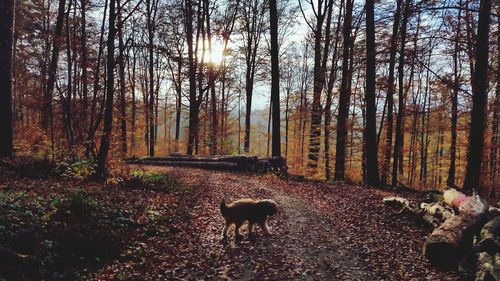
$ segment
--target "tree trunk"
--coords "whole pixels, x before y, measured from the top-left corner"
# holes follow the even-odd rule
[[[49,130],[52,120],[52,98],[56,77],[58,62],[60,45],[62,41],[62,32],[65,10],[65,0],[59,0],[58,12],[56,21],[56,25],[54,33],[52,52],[50,64],[48,74],[48,78],[46,91],[44,92],[42,108],[41,125],[44,130]]]
[[[82,121],[84,125],[84,129],[87,124],[87,119],[88,111],[87,113],[88,105],[88,69],[87,71],[88,63],[87,38],[87,31],[86,27],[87,23],[86,19],[87,5],[87,0],[81,0],[81,50],[81,64],[82,72],[81,76],[82,84],[82,110],[81,108],[82,116]]]
[[[396,11],[394,17],[393,29],[390,44],[389,74],[388,78],[387,93],[387,108],[386,131],[386,143],[384,155],[384,159],[381,176],[381,184],[386,185],[388,176],[391,156],[392,141],[393,127],[393,106],[394,84],[394,71],[396,58],[398,33],[401,9],[402,0],[396,0],[396,6],[397,4]]]
[[[476,54],[475,70],[473,74],[472,81],[475,85],[472,99],[473,103],[471,115],[471,121],[469,135],[469,145],[467,159],[467,164],[466,173],[463,186],[464,191],[469,193],[476,188],[480,188],[480,183],[482,160],[484,149],[484,135],[486,127],[486,109],[488,90],[488,66],[489,44],[490,15],[491,9],[491,0],[481,0],[480,5],[477,39],[475,48]]]
[[[376,57],[375,34],[374,11],[374,0],[367,0],[366,3],[366,54],[367,58],[366,67],[366,90],[365,94],[366,116],[365,139],[366,163],[367,179],[366,184],[373,186],[379,186],[378,153],[376,127],[376,106],[375,102],[376,78]]]
[[[269,0],[270,10],[270,18],[271,24],[270,28],[271,38],[271,52],[272,84],[271,90],[272,106],[272,156],[277,157],[281,156],[281,139],[280,128],[281,130],[280,121],[280,109],[279,84],[280,80],[279,67],[279,57],[278,34],[278,16],[276,0]]]
[[[95,153],[94,148],[95,147],[94,140],[94,136],[100,122],[101,115],[99,114],[97,117],[97,121],[94,122],[97,108],[97,96],[99,89],[100,71],[101,63],[101,59],[103,55],[103,51],[105,26],[106,17],[108,5],[108,0],[105,0],[104,7],[103,17],[101,26],[99,44],[96,69],[94,77],[93,86],[93,94],[91,107],[90,118],[88,125],[86,153],[87,157],[94,156]]]
[[[155,117],[154,112],[155,104],[154,71],[154,49],[155,23],[157,7],[157,1],[153,0],[146,0],[147,6],[147,27],[149,43],[148,45],[149,57],[149,65],[148,69],[149,73],[149,101],[148,105],[149,115],[149,156],[154,156],[155,152],[155,140],[156,136],[155,131]]]
[[[459,66],[459,54],[460,50],[459,47],[461,18],[461,9],[459,9],[457,21],[456,26],[456,31],[454,48],[453,57],[453,66],[454,80],[452,92],[451,103],[451,133],[450,156],[450,164],[447,181],[447,186],[452,187],[456,186],[455,185],[456,159],[457,133],[458,109],[458,94],[460,85]],[[460,1],[459,8],[461,5]]]
[[[98,152],[96,173],[99,177],[104,177],[106,172],[106,164],[108,153],[110,146],[112,126],[113,116],[114,83],[114,71],[115,65],[114,50],[115,48],[114,43],[116,35],[115,18],[116,20],[115,7],[115,0],[110,0],[109,5],[109,26],[107,44],[107,78],[106,85],[107,89],[106,94],[106,101],[104,115],[103,132],[99,152]]]
[[[184,11],[186,20],[185,21],[186,27],[186,31],[188,50],[188,60],[189,68],[188,72],[189,78],[189,101],[190,105],[189,114],[189,128],[188,137],[187,154],[192,155],[194,150],[194,146],[196,125],[196,112],[195,108],[196,100],[196,67],[194,59],[193,42],[193,17],[192,0],[185,0],[185,11]]]
[[[12,91],[13,47],[13,38],[15,9],[15,0],[4,0],[0,2],[0,81],[2,81],[0,84],[0,133],[2,136],[0,139],[0,158],[5,157],[11,157],[13,154],[13,138],[12,115]]]
[[[492,183],[499,182],[498,177],[499,173],[498,166],[499,163],[498,160],[500,149],[500,145],[499,141],[500,135],[499,128],[500,122],[499,118],[500,112],[500,21],[498,21],[497,36],[497,63],[496,82],[495,97],[493,107],[492,133],[491,140],[490,163],[490,182]],[[491,196],[495,198],[495,188],[493,188]]]
[[[339,110],[337,122],[337,134],[335,168],[334,179],[337,181],[345,181],[345,159],[347,131],[347,121],[349,113],[349,108],[351,92],[351,87],[350,78],[352,77],[349,65],[349,57],[351,40],[350,35],[352,22],[353,0],[347,0],[344,19],[343,31],[342,78],[339,101]]]
[[[72,120],[72,97],[74,89],[73,86],[72,72],[73,68],[72,49],[72,43],[70,29],[70,14],[73,3],[73,1],[69,0],[66,16],[66,43],[67,65],[67,92],[66,99],[62,98],[61,102],[64,114],[64,123],[66,131],[68,142],[70,149],[74,143]]]
[[[124,23],[122,17],[122,12],[120,8],[120,12],[118,15],[118,29],[119,53],[118,57],[120,86],[120,112],[121,146],[122,157],[125,157],[127,154],[127,138],[126,115],[126,95],[125,72],[125,60],[124,56],[125,48],[123,40],[123,29]],[[117,6],[120,7],[120,0],[117,0]]]
[[[311,124],[309,136],[308,168],[314,169],[317,167],[319,159],[320,144],[322,111],[321,102],[321,96],[325,81],[326,63],[325,59],[328,53],[329,41],[329,30],[331,22],[332,1],[325,1],[317,7],[316,21],[316,25],[313,31],[314,35],[314,54],[313,99],[311,107]],[[328,31],[325,31],[326,37],[324,49],[321,45],[323,41],[323,24],[328,13],[328,18],[326,23]]]
[[[407,24],[409,16],[410,10],[411,0],[406,0],[403,14],[403,18],[401,28],[401,33],[400,37],[401,43],[399,60],[398,67],[398,81],[399,85],[398,98],[398,111],[396,124],[394,149],[393,156],[392,182],[391,185],[396,188],[398,181],[398,160],[399,162],[403,143],[404,142],[402,130],[403,130],[404,114],[405,107],[404,86],[404,70],[405,48],[406,40]]]

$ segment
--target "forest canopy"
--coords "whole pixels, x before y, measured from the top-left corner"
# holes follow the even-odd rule
[[[2,101],[11,96],[11,105],[2,111],[2,135],[12,125],[15,153],[53,157],[87,158],[96,163],[100,174],[109,162],[136,156],[163,156],[171,154],[283,156],[292,172],[320,178],[426,189],[453,187],[480,188],[488,194],[499,181],[499,87],[500,26],[498,2],[485,0],[417,1],[291,0],[17,0],[2,2],[2,15],[10,10],[15,18],[13,29],[8,28],[9,20],[2,22],[2,43],[12,41],[12,64],[2,61],[2,71],[11,77],[12,86],[2,82]],[[2,157],[13,153],[9,145],[2,143]]]

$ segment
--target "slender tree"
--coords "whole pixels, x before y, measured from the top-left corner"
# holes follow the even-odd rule
[[[469,193],[474,189],[480,189],[480,184],[482,160],[484,149],[484,135],[486,127],[486,110],[488,91],[488,68],[489,46],[489,34],[490,24],[491,0],[481,0],[480,2],[478,26],[475,47],[475,67],[473,75],[472,82],[475,86],[473,89],[471,120],[469,134],[469,140],[466,173],[463,186],[465,192]]]
[[[52,97],[56,80],[60,46],[62,41],[63,21],[64,21],[65,9],[66,0],[59,0],[57,17],[52,46],[52,51],[50,63],[48,73],[48,77],[46,89],[44,93],[43,99],[41,119],[41,125],[43,129],[48,130],[52,119]]]
[[[330,27],[331,17],[331,12],[333,1],[329,0],[318,0],[316,5],[311,1],[312,8],[316,11],[314,24],[308,22],[303,10],[302,11],[305,19],[312,31],[314,36],[314,46],[313,89],[313,99],[311,107],[311,127],[309,135],[309,143],[308,164],[309,168],[316,169],[319,160],[321,125],[322,114],[321,101],[321,95],[325,82],[325,77],[326,61],[322,59],[327,56],[328,50],[329,40],[325,40],[325,47],[322,46],[324,33],[330,36],[329,31],[324,31],[324,25],[326,20],[326,25]]]
[[[401,8],[402,0],[396,0],[396,11],[394,15],[394,20],[392,33],[390,41],[390,49],[389,68],[389,72],[387,82],[387,108],[386,131],[386,143],[384,155],[384,160],[382,168],[381,179],[381,184],[385,185],[387,181],[389,170],[391,155],[392,142],[393,128],[393,113],[394,79],[394,71],[396,59],[397,45],[397,41],[399,29],[400,13]]]
[[[405,50],[406,41],[407,25],[408,20],[410,11],[411,0],[406,0],[405,5],[401,27],[400,41],[400,52],[398,66],[398,82],[399,86],[398,95],[398,111],[396,123],[395,136],[395,141],[393,155],[393,160],[392,179],[391,186],[396,187],[398,183],[398,161],[400,160],[400,156],[402,152],[402,148],[404,140],[403,130],[404,114],[405,106],[404,83]]]
[[[116,18],[115,7],[116,3],[115,0],[109,0],[109,16],[107,46],[107,60],[106,100],[104,113],[103,130],[100,147],[98,152],[96,174],[101,177],[104,177],[106,172],[106,165],[108,153],[110,147],[113,115],[114,86],[115,54],[115,43],[116,31],[115,22]]]
[[[495,98],[493,106],[493,114],[491,143],[490,162],[490,183],[498,182],[498,176],[499,172],[498,167],[498,161],[500,149],[500,134],[499,130],[500,122],[500,62],[500,21],[498,21],[497,36],[497,64],[496,81]],[[492,196],[497,195],[493,193]],[[492,192],[495,192],[493,189]]]
[[[460,85],[459,62],[460,49],[459,48],[460,33],[461,29],[460,27],[461,21],[461,9],[459,9],[458,14],[457,21],[455,27],[456,28],[453,55],[453,77],[454,77],[452,93],[451,102],[451,133],[450,156],[450,164],[448,173],[447,184],[448,186],[453,187],[455,186],[456,168],[456,158],[457,136],[458,108],[458,96]],[[460,0],[459,6],[461,6],[461,2]]]
[[[343,33],[342,74],[342,78],[339,101],[339,109],[337,121],[337,135],[334,179],[337,181],[345,181],[345,159],[347,135],[348,132],[347,127],[347,121],[349,113],[349,108],[351,92],[351,84],[349,80],[351,77],[351,71],[349,63],[350,52],[352,19],[353,4],[353,0],[346,0],[346,6],[344,18]]]

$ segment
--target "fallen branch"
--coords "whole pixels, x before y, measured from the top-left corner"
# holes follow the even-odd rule
[[[408,199],[403,198],[399,197],[387,197],[383,199],[384,203],[388,205],[401,208],[401,210],[397,213],[401,213],[405,212],[411,215],[415,219],[420,221],[434,228],[438,226],[441,221],[435,217],[431,214],[427,213],[424,209],[413,206]]]

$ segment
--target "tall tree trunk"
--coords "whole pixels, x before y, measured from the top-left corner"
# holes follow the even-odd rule
[[[124,55],[125,49],[123,37],[123,28],[124,24],[122,16],[122,7],[119,14],[117,15],[118,19],[118,38],[119,44],[118,48],[119,53],[118,58],[119,69],[120,89],[120,123],[121,137],[120,135],[122,157],[125,157],[127,154],[127,138],[126,115],[126,94],[125,71],[125,59]],[[117,6],[121,8],[120,1],[121,0],[117,0]]]
[[[473,189],[480,188],[480,183],[482,159],[484,151],[484,135],[486,127],[486,112],[488,84],[488,66],[489,44],[490,15],[491,9],[491,0],[480,0],[478,29],[475,50],[475,68],[471,84],[475,84],[472,98],[473,102],[471,116],[471,121],[469,133],[469,145],[467,159],[467,165],[463,188],[465,193],[471,193]]]
[[[364,132],[365,136],[366,166],[366,184],[373,186],[379,186],[378,153],[376,127],[376,106],[375,102],[376,96],[376,57],[375,34],[374,11],[374,0],[366,0],[366,54],[367,58],[366,67],[366,90],[365,94],[366,116],[366,126]]]
[[[56,25],[54,33],[53,44],[50,64],[49,66],[47,86],[46,90],[44,93],[43,99],[41,121],[41,125],[44,130],[48,130],[52,122],[52,98],[56,77],[58,62],[60,45],[62,41],[62,33],[65,10],[65,0],[59,0],[58,12],[56,21]]]
[[[499,139],[500,137],[499,127],[500,123],[499,117],[500,113],[500,21],[498,21],[497,36],[497,62],[496,83],[495,98],[493,108],[492,134],[491,139],[490,165],[490,183],[499,182],[498,177],[499,173],[498,166],[498,160],[500,149]],[[494,188],[491,195],[492,197],[496,196]]]
[[[131,92],[131,108],[131,144],[130,151],[132,156],[134,155],[136,146],[136,137],[135,133],[136,123],[136,114],[137,110],[136,99],[136,70],[137,54],[135,50],[134,51],[133,55],[132,70],[132,75],[129,73]],[[133,38],[132,41],[134,40]]]
[[[398,82],[399,86],[398,95],[398,111],[396,123],[395,138],[393,157],[392,182],[391,184],[393,187],[397,187],[398,177],[398,162],[400,159],[400,155],[402,152],[402,146],[404,141],[402,132],[403,128],[405,104],[404,85],[404,68],[406,37],[407,27],[407,23],[409,16],[410,10],[411,0],[406,0],[403,14],[403,18],[401,27],[401,31],[400,40],[401,40],[400,53],[398,65]]]
[[[4,0],[0,2],[0,85],[0,136],[0,158],[5,157],[11,157],[13,154],[13,138],[12,115],[12,93],[13,45],[14,20],[15,14],[15,0]]]
[[[101,27],[100,34],[97,62],[94,78],[93,85],[93,94],[91,107],[90,118],[88,125],[87,139],[86,142],[87,143],[86,152],[87,157],[96,156],[94,148],[95,147],[94,140],[94,136],[100,122],[101,115],[100,111],[98,116],[96,116],[97,104],[97,96],[99,89],[100,71],[101,63],[101,59],[103,55],[104,46],[104,37],[106,16],[108,7],[108,0],[105,0],[104,9]],[[97,119],[94,123],[94,119],[97,117]]]
[[[187,154],[192,156],[194,149],[194,143],[195,141],[197,114],[195,106],[197,102],[196,91],[196,67],[194,59],[193,40],[193,15],[192,0],[185,0],[184,2],[186,31],[188,51],[188,61],[189,89],[189,101],[190,105],[189,114],[189,128],[188,137]]]
[[[99,152],[98,152],[96,173],[99,177],[104,177],[106,172],[106,164],[108,153],[110,146],[112,126],[113,116],[114,83],[114,72],[115,64],[114,51],[115,47],[114,43],[116,35],[115,18],[116,20],[115,7],[115,0],[109,0],[109,26],[107,44],[107,78],[106,85],[107,89],[106,94],[106,101],[104,115],[103,132]]]
[[[74,88],[73,87],[73,79],[72,72],[73,68],[72,49],[72,44],[70,28],[70,12],[74,1],[70,0],[68,4],[68,7],[66,15],[66,38],[67,70],[67,94],[66,99],[63,98],[61,102],[62,104],[64,115],[64,123],[66,131],[69,146],[71,152],[71,148],[74,143],[72,123],[72,97]]]
[[[454,48],[453,57],[453,66],[454,80],[452,92],[451,103],[451,133],[450,156],[450,165],[448,173],[447,184],[448,186],[453,187],[455,186],[456,160],[457,133],[458,109],[458,96],[460,84],[459,67],[459,51],[460,53],[459,44],[460,36],[461,12],[460,8],[458,11],[458,17],[456,25],[456,31]],[[461,7],[461,0],[459,6]]]
[[[206,25],[208,49],[211,59],[209,63],[208,72],[208,85],[210,93],[211,109],[210,116],[211,114],[210,140],[210,154],[213,155],[217,154],[217,150],[218,146],[217,141],[218,126],[217,103],[216,91],[215,82],[215,78],[214,64],[218,62],[213,61],[212,36],[210,17],[210,6],[209,8],[210,0],[204,0],[205,2]]]
[[[278,33],[278,16],[276,0],[269,0],[270,10],[270,17],[271,53],[272,85],[271,89],[272,109],[272,156],[281,156],[280,112],[280,101],[279,92],[280,94],[279,85],[280,80],[279,67],[279,56]]]
[[[314,46],[313,91],[313,99],[311,109],[311,121],[309,139],[308,167],[315,170],[318,166],[320,147],[321,123],[322,115],[321,96],[325,81],[326,63],[325,58],[328,53],[329,40],[325,40],[325,45],[323,49],[321,45],[323,41],[323,25],[327,16],[327,29],[329,29],[331,22],[332,1],[328,1],[318,1],[318,5],[316,15],[316,23],[314,31]],[[329,30],[324,32],[329,39]]]
[[[148,105],[149,115],[149,156],[155,156],[155,123],[156,125],[154,112],[155,104],[154,69],[154,46],[155,24],[157,5],[157,0],[146,0],[147,6],[147,22],[148,38],[149,40],[148,45],[149,65],[148,69],[149,73],[149,101]]]
[[[390,43],[390,49],[389,70],[387,90],[387,108],[386,131],[386,142],[384,155],[384,159],[381,176],[381,184],[386,185],[388,176],[391,156],[392,141],[393,127],[393,109],[394,81],[394,71],[396,59],[398,33],[399,27],[400,15],[402,0],[396,0],[396,6],[397,4],[396,11],[394,17],[393,29],[391,38]]]
[[[83,128],[86,128],[87,124],[88,114],[87,108],[88,109],[88,62],[87,39],[87,31],[86,27],[87,23],[86,19],[87,7],[87,0],[81,0],[81,43],[80,41],[81,47],[81,64],[82,72],[81,76],[82,88],[82,107],[81,111]]]
[[[335,29],[335,33],[334,46],[332,56],[332,64],[327,85],[325,109],[324,137],[324,141],[325,173],[325,177],[328,181],[331,177],[330,172],[330,134],[331,130],[330,129],[332,117],[331,106],[332,108],[333,92],[333,87],[337,79],[338,48],[338,46],[340,39],[340,35],[342,13],[344,8],[344,0],[341,0]]]
[[[345,181],[345,164],[346,142],[348,130],[347,129],[347,123],[349,112],[349,108],[351,92],[351,84],[349,80],[352,77],[349,65],[350,46],[351,42],[350,36],[352,23],[353,0],[346,0],[346,6],[343,29],[343,45],[342,78],[339,101],[339,110],[337,122],[337,135],[334,179],[337,181]]]
[[[181,120],[182,102],[182,89],[181,85],[182,65],[182,58],[180,53],[179,58],[177,64],[177,77],[176,98],[176,120],[175,135],[176,149],[178,149],[179,140],[180,136],[180,124]]]

